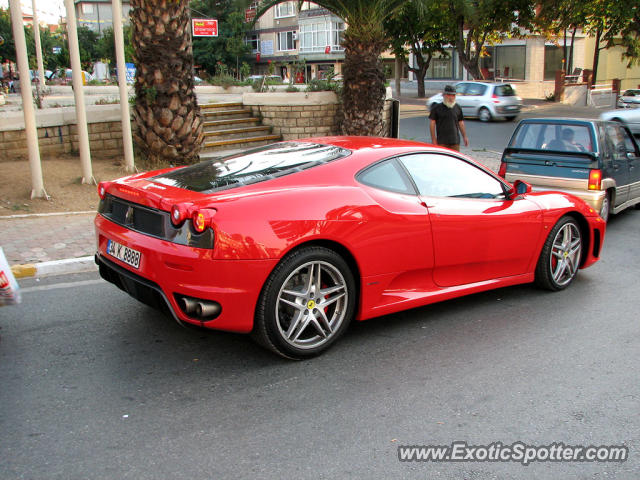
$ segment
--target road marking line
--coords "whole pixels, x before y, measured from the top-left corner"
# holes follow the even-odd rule
[[[23,288],[20,289],[21,293],[32,293],[42,291],[47,291],[51,290],[67,288],[71,288],[94,285],[100,284],[104,284],[106,282],[102,279],[97,279],[95,280],[89,280],[74,282],[65,282],[48,285]]]

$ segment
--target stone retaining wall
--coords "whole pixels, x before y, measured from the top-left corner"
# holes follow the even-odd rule
[[[253,110],[253,115],[261,118],[264,125],[272,127],[273,133],[281,135],[283,140],[289,140],[308,137],[337,135],[341,135],[341,124],[343,119],[342,106],[336,94],[332,92],[292,92],[288,93],[243,93],[242,103]],[[391,102],[386,100],[383,114],[384,136],[390,136]]]
[[[35,112],[40,152],[42,156],[74,152],[78,152],[79,145],[75,115],[75,108],[60,108]],[[120,119],[120,110],[119,105],[87,107],[87,112],[89,139],[92,158],[111,158],[123,155],[122,131]],[[28,158],[27,142],[24,127],[23,112],[10,112],[0,120],[0,161],[5,160],[24,159]]]

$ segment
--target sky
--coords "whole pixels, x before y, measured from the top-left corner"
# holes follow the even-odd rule
[[[53,24],[57,24],[60,17],[62,16],[66,16],[66,12],[63,0],[36,0],[36,7],[38,14],[38,20],[41,22],[45,22]],[[24,13],[32,14],[32,0],[20,0],[21,2],[23,14]],[[0,0],[0,7],[8,8],[9,0]]]

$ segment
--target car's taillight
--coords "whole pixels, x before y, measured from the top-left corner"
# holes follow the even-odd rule
[[[601,170],[597,169],[591,169],[589,173],[588,188],[590,190],[600,190],[601,186],[601,179],[602,175]]]
[[[507,163],[503,161],[502,161],[499,168],[498,175],[503,178],[505,178],[506,174],[507,167]]]
[[[500,101],[499,97],[495,94],[493,94],[492,97],[494,103],[499,103]]]
[[[113,182],[101,182],[98,184],[98,188],[97,188],[100,199],[104,199],[108,186]]]
[[[186,205],[182,204],[176,204],[172,206],[170,215],[172,224],[177,227],[182,224],[188,215],[188,210]]]
[[[191,220],[194,229],[197,233],[201,233],[211,226],[212,217],[214,216],[216,210],[208,209],[204,209],[200,210],[195,210],[192,214]]]

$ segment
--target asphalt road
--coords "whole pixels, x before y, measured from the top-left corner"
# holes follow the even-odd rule
[[[640,226],[640,211],[632,210],[612,218],[600,263],[582,272],[568,290],[550,294],[527,285],[496,290],[357,324],[324,356],[304,362],[283,361],[253,344],[248,337],[183,328],[91,274],[23,281],[23,304],[0,308],[0,477],[4,479],[275,479],[374,479],[381,478],[432,479],[637,479],[640,468],[640,433],[638,363],[640,356],[640,324],[637,317]],[[627,445],[631,455],[625,463],[537,463],[527,466],[516,463],[399,463],[398,445],[448,445],[455,441],[478,444],[523,442],[533,445]]]

